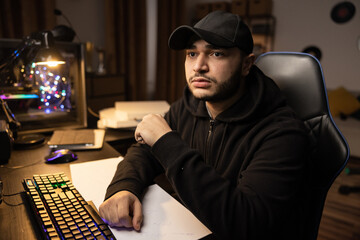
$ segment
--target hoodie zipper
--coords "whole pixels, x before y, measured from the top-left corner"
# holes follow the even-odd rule
[[[212,135],[213,129],[215,122],[215,121],[216,120],[210,119],[209,125],[209,129],[206,142],[206,146],[205,157],[207,163],[210,164],[208,156],[209,156],[210,150],[210,140]]]

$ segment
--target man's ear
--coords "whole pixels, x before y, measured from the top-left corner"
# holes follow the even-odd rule
[[[255,55],[252,53],[244,57],[242,67],[242,74],[244,77],[248,75],[251,68],[254,63],[255,59]]]

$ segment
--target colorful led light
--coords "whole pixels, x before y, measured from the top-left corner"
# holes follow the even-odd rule
[[[40,97],[36,94],[8,94],[4,95],[0,95],[1,98],[4,99],[31,99],[38,98]]]

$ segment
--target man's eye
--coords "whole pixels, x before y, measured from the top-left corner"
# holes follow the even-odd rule
[[[213,56],[218,57],[224,56],[225,55],[221,52],[215,52],[214,51]]]
[[[196,55],[196,53],[194,52],[189,52],[186,54],[190,57],[195,57]]]

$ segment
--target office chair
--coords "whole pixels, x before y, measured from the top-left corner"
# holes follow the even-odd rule
[[[310,195],[310,206],[308,219],[306,225],[306,239],[311,240],[315,240],[317,237],[322,214],[328,190],[336,178],[344,168],[349,158],[349,149],[346,141],[338,129],[333,120],[329,109],[325,85],[321,66],[318,60],[314,57],[305,53],[277,52],[268,52],[258,57],[255,64],[268,76],[274,80],[284,94],[289,104],[309,128],[314,144],[311,154],[310,159],[312,166],[310,173],[310,182],[309,187]]]

